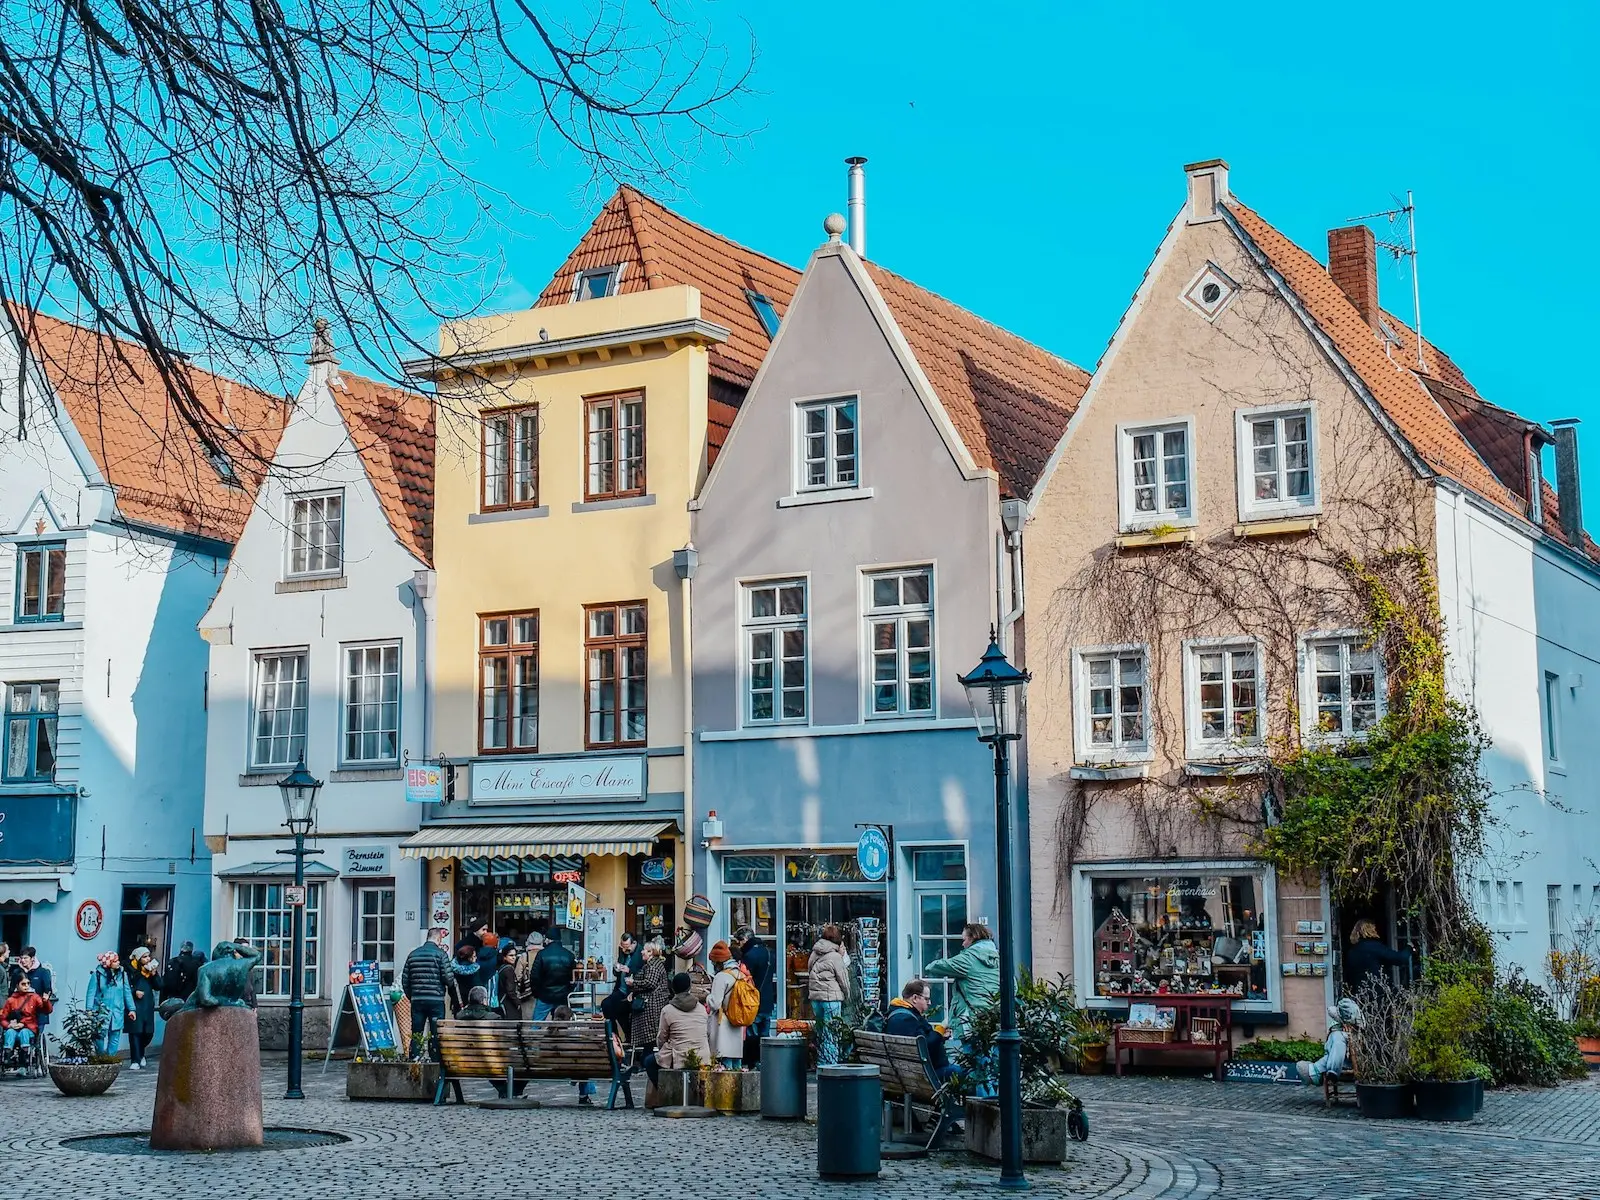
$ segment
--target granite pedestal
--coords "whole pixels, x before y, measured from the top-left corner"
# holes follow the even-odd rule
[[[172,1151],[208,1151],[262,1146],[264,1138],[260,1063],[256,1012],[247,1008],[222,1007],[182,1010],[168,1021],[163,1040],[150,1140],[152,1149]]]

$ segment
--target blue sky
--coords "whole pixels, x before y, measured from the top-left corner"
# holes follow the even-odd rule
[[[1600,90],[1594,83],[1593,49],[1600,44],[1600,5],[1568,3],[1507,6],[1430,2],[1355,11],[1308,5],[1201,7],[1171,3],[1005,4],[975,20],[971,4],[878,2],[830,10],[799,4],[723,0],[697,9],[734,40],[751,28],[759,48],[754,87],[738,114],[750,136],[700,156],[667,199],[680,211],[722,233],[799,266],[822,238],[821,218],[844,207],[846,154],[868,156],[868,256],[1023,336],[1092,369],[1183,194],[1182,163],[1220,155],[1230,162],[1235,193],[1321,258],[1327,229],[1416,193],[1424,333],[1452,355],[1487,398],[1539,419],[1585,417],[1585,488],[1600,513],[1600,388],[1580,365],[1600,323],[1600,240],[1592,212],[1600,202]],[[538,222],[520,216],[497,242],[513,282],[501,294],[509,304],[537,292],[604,198],[572,176],[535,166],[505,119],[479,173],[549,216]],[[1383,304],[1410,319],[1410,278],[1394,263],[1380,268]]]

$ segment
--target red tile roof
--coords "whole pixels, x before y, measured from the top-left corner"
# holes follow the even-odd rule
[[[1003,496],[1028,498],[1089,384],[1090,373],[869,261],[864,266],[883,297],[939,399],[978,466],[997,471]]]
[[[228,378],[192,367],[186,368],[194,393],[215,424],[208,431],[221,438],[237,487],[226,483],[163,383],[152,359],[143,349],[101,333],[10,305],[9,316],[28,339],[30,351],[103,475],[115,491],[118,513],[129,522],[235,543],[250,512],[267,463],[273,458],[288,409],[284,400]]]
[[[434,406],[428,397],[340,371],[340,383],[330,389],[395,536],[409,553],[424,563],[432,564],[432,551],[435,443]]]

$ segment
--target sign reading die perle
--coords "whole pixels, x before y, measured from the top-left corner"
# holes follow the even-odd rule
[[[474,763],[471,772],[471,804],[557,803],[589,800],[644,799],[645,761],[641,755],[619,758],[566,757],[507,763]]]

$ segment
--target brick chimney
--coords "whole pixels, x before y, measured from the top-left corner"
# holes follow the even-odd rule
[[[1374,235],[1367,226],[1357,225],[1328,231],[1328,270],[1332,278],[1370,327],[1379,328],[1380,316]]]

